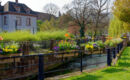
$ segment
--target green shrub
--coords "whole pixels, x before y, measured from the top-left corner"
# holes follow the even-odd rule
[[[58,40],[65,39],[65,33],[67,33],[67,32],[63,30],[64,31],[60,30],[56,30],[58,31],[49,31],[39,32],[36,34],[37,38],[38,36],[40,40]]]
[[[2,36],[4,40],[5,41],[36,41],[37,39],[37,37],[29,32],[27,31],[17,31],[17,32],[3,33],[0,34],[0,36]]]
[[[101,49],[105,47],[104,43],[102,42],[104,41],[99,40],[101,41],[97,41],[96,43],[99,49],[100,48]]]
[[[13,32],[7,33],[9,32],[5,33],[0,33],[0,36],[2,36],[5,42],[6,41],[35,41],[50,40],[61,40],[66,39],[65,34],[68,32],[65,30],[58,30],[56,31],[50,31],[38,32],[35,34],[33,34],[27,31],[21,31]]]
[[[123,41],[121,38],[114,38],[116,39],[107,40],[105,43],[106,46],[111,47],[117,47],[115,46]]]

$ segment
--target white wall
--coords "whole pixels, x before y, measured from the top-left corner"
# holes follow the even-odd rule
[[[30,30],[32,33],[34,28],[34,32],[38,31],[37,30],[37,22],[36,24],[37,18],[36,17],[24,16],[19,15],[7,14],[9,15],[4,15],[2,16],[7,16],[8,22],[7,20],[8,24],[9,25],[3,25],[3,30],[6,30],[10,32],[16,31],[15,25],[16,19],[16,17],[21,17],[21,21],[23,22],[21,22],[21,26],[17,26],[17,29],[20,30]],[[26,26],[26,20],[27,18],[31,18],[31,26]]]
[[[2,15],[0,15],[0,33],[2,29]]]
[[[9,21],[9,15],[8,14],[6,15],[2,15],[2,30],[5,31],[9,31],[9,24],[10,26]],[[7,25],[4,25],[4,16],[8,17],[7,18]]]

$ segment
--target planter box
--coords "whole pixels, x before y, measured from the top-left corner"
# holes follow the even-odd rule
[[[78,52],[74,53],[76,50],[72,50],[70,51],[66,52],[68,51],[59,51],[54,53],[64,53],[62,54],[56,55],[54,56],[58,58],[65,57],[69,57],[78,56],[80,54]]]
[[[11,63],[13,63],[14,62],[14,58],[10,58],[6,59],[2,59],[0,60],[0,64]],[[22,56],[22,53],[18,53],[16,54],[4,55],[0,55],[0,58],[9,57],[18,56]],[[20,58],[15,58],[15,62],[16,62],[20,62]]]

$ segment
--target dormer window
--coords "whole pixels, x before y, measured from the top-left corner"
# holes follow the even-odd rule
[[[30,14],[30,10],[31,11],[29,8],[25,8],[26,13]]]
[[[20,7],[16,5],[14,5],[15,10],[18,12],[20,12]]]

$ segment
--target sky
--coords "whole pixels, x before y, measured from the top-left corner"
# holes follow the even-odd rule
[[[61,10],[62,8],[65,4],[71,3],[70,2],[73,0],[19,0],[20,3],[24,3],[25,4],[33,10],[36,11],[43,12],[43,7],[48,3],[53,3],[57,5]],[[15,2],[15,0],[1,0],[0,1],[2,1],[2,5],[6,3],[7,1],[11,1]]]
[[[66,4],[71,3],[72,0],[19,0],[20,3],[24,3],[25,4],[33,10],[36,11],[43,12],[43,7],[48,3],[53,3],[57,5],[61,10],[59,11],[62,11],[62,7]],[[4,5],[7,1],[11,1],[15,2],[15,0],[1,0],[0,1],[2,1],[2,5]],[[112,0],[112,1],[113,1],[114,0]]]

